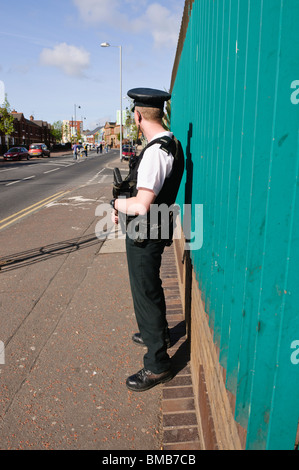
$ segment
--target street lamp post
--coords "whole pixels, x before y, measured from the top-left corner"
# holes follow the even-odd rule
[[[76,106],[78,105],[74,104],[74,108],[75,122],[75,126],[74,124],[75,128],[75,138],[77,138],[77,128],[76,113],[76,107],[78,107],[78,109],[81,109],[81,106]]]
[[[118,47],[120,50],[120,162],[122,159],[122,46],[113,46],[106,42],[105,43],[101,43],[101,47]]]

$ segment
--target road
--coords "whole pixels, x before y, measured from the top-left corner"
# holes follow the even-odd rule
[[[105,178],[112,177],[112,172],[109,166],[109,162],[117,156],[118,151],[111,151],[106,154],[98,154],[94,151],[89,152],[88,157],[79,158],[75,161],[71,154],[47,158],[33,159],[28,161],[0,163],[0,230],[28,215],[47,204],[61,197],[78,186],[86,184],[89,182],[103,181]]]

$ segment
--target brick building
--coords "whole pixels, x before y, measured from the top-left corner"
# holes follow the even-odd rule
[[[111,146],[113,148],[119,148],[120,144],[119,138],[120,132],[120,125],[115,122],[106,122],[105,126],[104,127],[103,138],[107,144]]]
[[[28,121],[23,114],[14,110],[10,113],[14,118],[14,131],[11,135],[7,136],[0,130],[0,154],[2,154],[13,146],[24,146],[29,149],[29,144],[43,142],[50,148],[55,143],[55,139],[52,135],[51,130],[51,125],[45,121],[39,120],[35,120],[32,115]]]

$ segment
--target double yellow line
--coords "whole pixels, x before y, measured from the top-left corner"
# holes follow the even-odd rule
[[[1,230],[17,221],[18,220],[24,217],[48,204],[68,193],[70,191],[62,191],[60,192],[55,194],[32,205],[4,219],[0,220],[0,230]]]

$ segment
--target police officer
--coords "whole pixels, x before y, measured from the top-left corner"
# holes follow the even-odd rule
[[[160,383],[168,381],[173,377],[170,360],[167,350],[170,342],[166,314],[165,298],[160,277],[160,269],[163,250],[169,242],[160,236],[151,239],[149,216],[154,204],[166,204],[170,206],[174,204],[182,176],[184,165],[184,158],[182,149],[180,144],[171,132],[165,131],[162,123],[164,103],[170,99],[171,95],[163,91],[146,88],[129,89],[128,96],[134,100],[134,116],[136,124],[147,140],[148,144],[142,152],[131,169],[131,197],[113,199],[111,203],[114,209],[113,216],[114,223],[118,223],[118,213],[126,214],[127,220],[131,221],[135,218],[146,217],[148,229],[143,238],[136,239],[127,229],[126,243],[127,260],[131,289],[136,319],[139,330],[132,338],[135,343],[145,345],[148,349],[144,357],[144,367],[136,373],[128,378],[126,382],[127,387],[133,391],[145,391]]]

